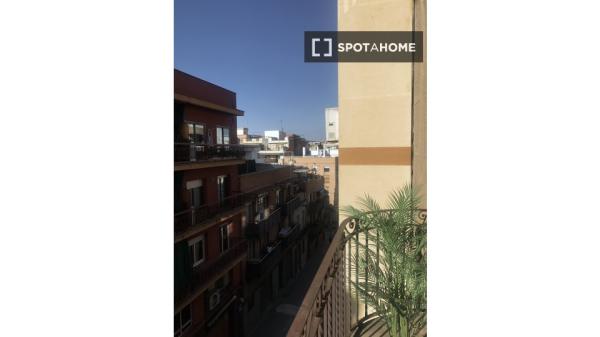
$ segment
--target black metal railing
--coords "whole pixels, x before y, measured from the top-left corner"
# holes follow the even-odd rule
[[[268,185],[243,193],[238,193],[227,197],[220,201],[196,207],[192,207],[175,213],[175,217],[174,222],[176,235],[183,232],[192,226],[199,225],[204,221],[213,217],[221,213],[241,206],[254,200],[258,194],[270,190],[283,186],[287,183],[295,181],[299,178],[293,177],[280,182],[275,185]],[[287,212],[288,208],[297,206],[302,200],[295,200],[299,197],[297,196],[282,206],[276,206],[282,209],[276,214],[271,214],[280,217],[284,217],[291,213]],[[271,221],[281,221],[275,218]]]
[[[204,320],[193,326],[191,330],[187,334],[187,336],[205,337],[209,335],[212,328],[219,319],[219,317],[226,312],[226,307],[234,303],[235,299],[240,296],[241,288],[230,284],[220,289],[215,289],[208,292],[205,298],[205,311]],[[218,303],[213,303],[212,310],[210,300],[218,291]]]
[[[230,265],[233,261],[247,253],[247,242],[244,238],[232,237],[229,240],[229,248],[217,257],[204,262],[192,269],[189,282],[186,288],[177,293],[175,298],[176,302],[201,287],[207,285],[208,282]]]
[[[295,210],[299,207],[302,202],[300,198],[296,193],[295,196],[288,200],[283,206],[283,212],[284,216],[292,216]]]
[[[351,288],[358,283],[356,260],[352,258],[352,253],[358,253],[359,245],[359,240],[369,240],[362,231],[358,220],[353,218],[346,218],[340,225],[334,236],[318,270],[288,331],[287,337],[339,337],[362,336],[388,336],[387,327],[366,303],[363,299],[357,297],[357,290]],[[427,215],[427,209],[414,210],[417,223],[426,225]],[[373,334],[373,329],[377,330],[377,334]],[[377,245],[379,249],[379,241]]]
[[[242,206],[246,202],[250,200],[255,195],[246,193],[247,194],[238,194],[224,198],[224,199],[215,203],[208,204],[197,207],[193,207],[175,214],[175,233],[177,234],[182,232],[192,226],[198,225],[204,221],[215,216],[220,213]]]
[[[282,255],[282,250],[280,242],[276,242],[274,245],[261,251],[261,255],[259,257],[252,259],[248,259],[248,263],[247,276],[249,280],[251,280],[267,274],[271,270],[272,270],[279,261]]]
[[[194,162],[206,160],[223,158],[224,159],[229,158],[240,159],[245,157],[245,152],[242,146],[238,144],[214,144],[210,145],[186,142],[177,142],[174,144],[175,148],[175,157],[174,159],[176,163]]]
[[[262,233],[268,231],[271,226],[276,226],[280,224],[281,220],[281,216],[282,212],[280,207],[276,207],[269,215],[269,216],[262,220],[255,222],[250,222],[246,227],[246,235],[250,237],[254,237],[258,236]]]

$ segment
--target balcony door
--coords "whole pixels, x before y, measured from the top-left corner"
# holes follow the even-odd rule
[[[233,223],[229,223],[231,224],[224,225],[219,228],[220,250],[221,254],[225,252],[229,249],[230,245],[230,236],[232,232],[233,227]]]
[[[217,127],[216,130],[217,133],[216,138],[217,144],[230,144],[230,141],[229,128],[221,127]]]
[[[187,185],[187,188],[190,192],[190,202],[191,208],[197,209],[204,204],[203,197],[202,189],[203,187],[202,180],[194,180],[192,181],[188,181],[186,185]]]
[[[226,199],[228,196],[229,179],[227,175],[217,176],[217,194],[219,205],[223,205],[225,204],[227,200]]]
[[[188,127],[188,137],[190,144],[190,161],[194,161],[202,159],[205,149],[201,145],[205,144],[204,125],[196,123],[187,123]]]
[[[205,142],[204,126],[203,124],[195,123],[189,123],[188,121],[188,138],[191,143],[200,144],[204,144]]]

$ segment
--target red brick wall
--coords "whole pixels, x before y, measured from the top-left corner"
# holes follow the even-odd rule
[[[184,122],[196,122],[204,125],[206,143],[211,144],[216,144],[216,128],[218,127],[229,128],[230,144],[238,144],[237,135],[237,119],[235,115],[233,115],[204,108],[190,105],[186,105],[184,109]],[[187,130],[182,130],[183,132],[187,132]]]
[[[192,315],[192,325],[196,325],[203,322],[205,319],[205,292],[204,292],[194,299],[191,305]]]
[[[220,105],[231,108],[236,108],[236,94],[231,91],[185,73],[175,69],[174,74],[174,93],[183,95],[214,103]]]
[[[204,196],[205,204],[215,204],[218,200],[218,190],[217,177],[221,175],[228,175],[230,182],[230,188],[229,195],[234,195],[240,192],[240,181],[237,166],[220,166],[222,167],[217,167],[183,171],[182,186],[180,192],[181,200],[186,208],[191,205],[191,195],[186,186],[187,182],[195,180],[202,179],[203,183]]]

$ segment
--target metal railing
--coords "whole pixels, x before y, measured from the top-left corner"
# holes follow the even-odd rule
[[[281,242],[278,242],[269,249],[271,250],[266,249],[261,252],[261,256],[257,258],[253,259],[248,259],[248,267],[247,271],[248,279],[252,280],[253,279],[258,278],[267,273],[278,263],[282,254]]]
[[[198,225],[202,222],[221,213],[243,205],[255,195],[247,192],[246,194],[238,194],[224,198],[224,199],[215,203],[208,204],[197,207],[193,207],[175,214],[175,219],[174,221],[176,234],[180,233],[192,226]]]
[[[339,337],[362,336],[388,336],[387,327],[378,319],[377,315],[366,303],[363,299],[356,297],[357,292],[353,285],[358,283],[356,260],[352,258],[352,253],[358,253],[359,246],[358,241],[368,239],[361,230],[357,219],[347,218],[340,225],[334,236],[317,272],[308,290],[287,334],[287,337]],[[423,209],[415,210],[415,216],[421,224],[426,224],[427,211]],[[376,328],[377,334],[373,332],[372,328]],[[377,251],[379,251],[379,242],[377,242]]]
[[[190,281],[186,289],[176,294],[176,302],[182,299],[202,286],[206,285],[208,281],[209,281],[226,268],[227,268],[230,263],[247,253],[247,242],[244,238],[232,237],[229,240],[229,248],[216,258],[204,262],[192,269]]]
[[[242,206],[245,204],[254,200],[258,194],[265,191],[274,189],[282,186],[286,183],[295,181],[299,178],[294,177],[273,185],[263,186],[248,192],[235,194],[227,197],[221,201],[196,207],[192,207],[175,213],[174,220],[175,231],[176,235],[183,232],[192,226],[196,226],[220,213]],[[295,197],[282,206],[277,206],[276,211],[273,212],[269,218],[274,216],[282,218],[288,215],[287,209],[291,205],[295,207],[301,203],[301,200],[296,200],[298,196]],[[281,221],[275,218],[270,221]]]
[[[254,237],[258,236],[268,230],[272,226],[277,226],[281,221],[281,207],[276,207],[269,215],[269,216],[260,221],[248,223],[246,227],[246,235],[249,236]]]
[[[174,145],[175,155],[174,159],[176,163],[194,162],[213,159],[224,158],[231,158],[240,159],[245,157],[245,152],[243,146],[236,144],[214,144],[210,145],[197,143],[185,142],[176,142]]]

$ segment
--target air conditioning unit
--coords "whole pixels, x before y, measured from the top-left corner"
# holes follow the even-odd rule
[[[220,302],[220,292],[218,291],[216,291],[210,295],[209,300],[209,310],[212,310],[217,307]]]

